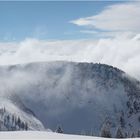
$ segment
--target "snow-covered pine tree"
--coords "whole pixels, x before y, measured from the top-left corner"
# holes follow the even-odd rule
[[[134,132],[132,132],[131,137],[131,138],[135,138],[136,137]]]
[[[15,118],[13,114],[12,117],[12,125],[15,125]]]
[[[62,130],[61,126],[58,126],[56,130],[57,133],[63,133],[63,128]]]
[[[116,136],[114,137],[119,138],[125,138],[125,136],[121,127],[119,127],[116,132]]]
[[[25,129],[27,132],[28,128],[28,123],[26,121],[25,125]]]
[[[101,129],[101,133],[100,136],[103,137],[111,138],[112,136],[110,131],[111,123],[108,118],[103,125]]]
[[[17,123],[19,127],[20,130],[21,125],[21,121],[19,116],[17,122]]]
[[[119,119],[121,127],[124,128],[125,127],[125,123],[124,114],[122,110],[121,113],[121,114]]]
[[[140,130],[138,130],[137,135],[137,137],[140,137]]]

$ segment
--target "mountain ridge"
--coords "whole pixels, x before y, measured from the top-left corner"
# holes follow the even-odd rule
[[[105,64],[74,62],[58,61],[53,62],[39,62],[26,64],[7,66],[0,66],[0,84],[3,85],[7,84],[8,86],[0,88],[1,93],[4,92],[6,96],[17,96],[29,110],[34,113],[37,118],[41,121],[46,128],[50,128],[54,131],[59,124],[63,127],[65,133],[76,134],[80,134],[83,130],[89,134],[92,130],[95,136],[99,136],[101,132],[103,125],[107,123],[109,119],[110,124],[109,128],[112,134],[112,137],[115,137],[115,133],[117,128],[121,127],[125,131],[129,133],[131,132],[138,131],[140,123],[138,119],[140,115],[140,82],[134,78],[128,75],[123,71],[111,66]]]

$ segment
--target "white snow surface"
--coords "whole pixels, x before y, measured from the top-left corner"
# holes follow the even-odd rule
[[[8,139],[12,140],[12,139],[14,140],[19,139],[17,140],[24,139],[28,140],[33,139],[38,139],[36,140],[43,139],[48,139],[46,140],[53,139],[59,139],[63,140],[61,139],[65,140],[65,139],[80,140],[78,139],[86,140],[90,139],[95,140],[116,140],[113,138],[104,138],[89,136],[75,135],[61,134],[52,132],[38,131],[16,131],[12,132],[0,132],[0,139]],[[134,138],[134,140],[139,140],[140,138]],[[127,139],[130,140],[132,139]],[[127,140],[126,138],[125,140]]]

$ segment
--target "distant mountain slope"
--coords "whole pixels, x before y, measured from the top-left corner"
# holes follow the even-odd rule
[[[78,134],[85,133],[89,135],[92,134],[99,136],[104,128],[110,129],[112,137],[115,137],[117,128],[121,128],[126,134],[127,131],[131,135],[130,133],[138,131],[140,127],[140,82],[134,79],[129,76],[124,72],[114,67],[102,64],[85,63],[63,62],[42,62],[18,65],[8,66],[0,66],[0,92],[2,97],[6,98],[10,98],[10,100],[14,101],[14,98],[18,98],[30,111],[28,112],[34,112],[34,115],[43,123],[45,127],[50,129],[55,130],[58,125],[61,125],[65,133]],[[17,106],[20,104],[18,102]]]

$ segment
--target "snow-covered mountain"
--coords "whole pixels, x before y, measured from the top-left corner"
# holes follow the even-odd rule
[[[19,116],[23,112],[31,116],[40,120],[46,128],[50,128],[54,131],[58,125],[61,125],[65,133],[78,134],[85,133],[88,135],[97,135],[95,136],[103,135],[104,131],[109,131],[112,137],[116,137],[116,131],[121,131],[125,135],[129,137],[134,133],[138,132],[140,125],[140,83],[138,80],[134,79],[128,75],[124,72],[114,67],[102,64],[85,63],[65,62],[58,62],[42,62],[18,65],[6,66],[0,66],[0,92],[1,100],[6,99],[11,102],[17,107],[23,111],[19,113]],[[39,122],[39,129],[44,127]],[[33,120],[30,116],[28,117]]]

